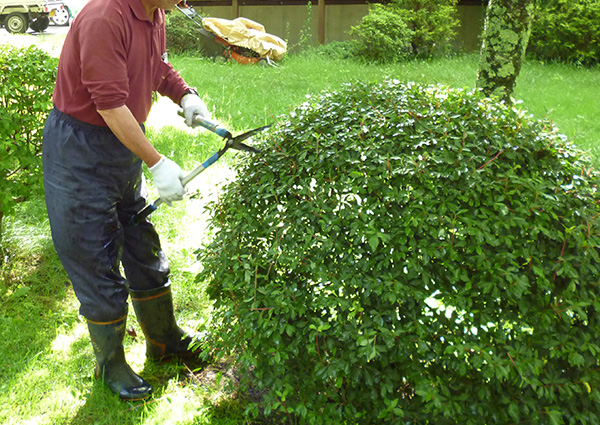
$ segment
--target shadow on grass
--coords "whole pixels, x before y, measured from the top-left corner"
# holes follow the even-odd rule
[[[21,212],[7,228],[0,250],[2,261],[0,268],[0,379],[0,424],[34,423],[114,425],[136,425],[148,422],[162,423],[226,425],[243,424],[242,407],[221,410],[218,406],[227,405],[215,401],[217,391],[211,382],[199,382],[197,377],[206,365],[199,360],[161,364],[144,361],[144,337],[132,314],[127,327],[132,330],[125,339],[127,358],[134,369],[152,385],[155,391],[153,397],[144,402],[122,402],[101,382],[92,378],[95,361],[85,322],[78,314],[78,304],[69,281],[55,252],[42,205],[35,205]],[[196,295],[192,287],[182,282],[177,304],[184,307],[176,315],[185,316],[182,325],[189,319],[197,325],[204,306],[204,298]],[[138,339],[132,338],[137,329]]]
[[[70,284],[61,266],[50,240],[43,242],[39,250],[27,252],[16,252],[3,246],[5,262],[1,267],[2,279],[0,283],[0,330],[3,342],[0,359],[0,380],[5,383],[16,375],[38,355],[48,349],[55,337],[57,326],[71,326],[78,320],[76,312],[74,313],[69,306],[65,306]]]
[[[143,423],[147,418],[152,418],[153,423],[201,423],[195,421],[195,417],[200,415],[203,409],[204,400],[200,397],[192,383],[193,378],[192,371],[203,367],[204,363],[200,360],[193,359],[183,362],[157,363],[146,361],[142,370],[135,371],[152,385],[154,392],[150,398],[140,401],[122,401],[108,389],[106,385],[100,380],[95,380],[87,393],[83,398],[84,402],[79,408],[74,416],[66,423],[70,425],[87,425],[91,423],[99,425],[109,425],[115,424],[126,425]]]
[[[58,392],[53,391],[58,368],[51,364],[60,351],[56,345],[58,336],[72,331],[79,323],[77,312],[73,305],[70,283],[57,257],[47,229],[31,228],[28,223],[21,223],[6,233],[0,250],[3,260],[0,266],[0,336],[2,340],[0,347],[0,402],[6,409],[0,409],[0,423],[13,423],[25,417],[37,417],[42,415],[40,405],[56,403]],[[72,374],[77,381],[81,374],[76,370]],[[41,388],[47,388],[50,392],[46,395]]]

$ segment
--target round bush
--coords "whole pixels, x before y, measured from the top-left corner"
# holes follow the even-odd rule
[[[360,23],[356,26],[352,27],[351,34],[357,37],[356,46],[356,54],[361,57],[378,62],[395,62],[405,59],[410,55],[411,43],[414,33],[400,17],[393,7],[380,4],[375,4],[369,7],[369,13],[363,17]]]
[[[494,103],[477,92],[390,82],[375,85],[354,84],[313,97],[283,118],[263,143],[263,155],[245,157],[237,166],[238,177],[211,206],[214,240],[200,252],[205,270],[197,277],[208,281],[208,293],[214,301],[212,347],[222,354],[235,352],[240,365],[252,372],[253,385],[264,393],[264,414],[276,412],[295,416],[298,423],[319,424],[433,424],[599,423],[600,371],[598,364],[600,324],[598,293],[600,262],[598,177],[585,157],[547,122],[537,121],[518,110]],[[259,407],[251,404],[247,413],[256,414]]]

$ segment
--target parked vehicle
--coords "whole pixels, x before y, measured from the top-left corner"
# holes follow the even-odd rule
[[[50,21],[50,11],[46,6],[43,0],[0,0],[0,26],[2,26],[10,33],[25,33],[28,27],[37,32],[41,32],[48,28]]]
[[[50,23],[59,26],[69,26],[71,19],[73,16],[69,7],[65,2],[61,1],[46,1],[46,6],[50,12]]]

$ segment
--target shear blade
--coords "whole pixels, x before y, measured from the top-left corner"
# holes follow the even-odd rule
[[[234,142],[234,144],[230,146],[233,149],[255,153],[260,153],[261,151],[255,148],[240,142]]]
[[[271,127],[271,123],[270,125],[263,126],[246,132],[240,135],[235,137],[228,142],[228,146],[233,149],[255,153],[260,153],[260,150],[250,146],[241,142],[258,133],[263,131]]]
[[[233,138],[234,143],[235,142],[241,142],[256,134],[265,130],[272,126],[271,125],[270,123],[269,125],[263,126],[246,132],[240,135]]]

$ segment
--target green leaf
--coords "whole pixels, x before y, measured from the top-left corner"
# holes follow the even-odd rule
[[[377,248],[379,244],[380,239],[379,239],[378,235],[374,235],[370,237],[368,241],[372,251],[375,251]]]

